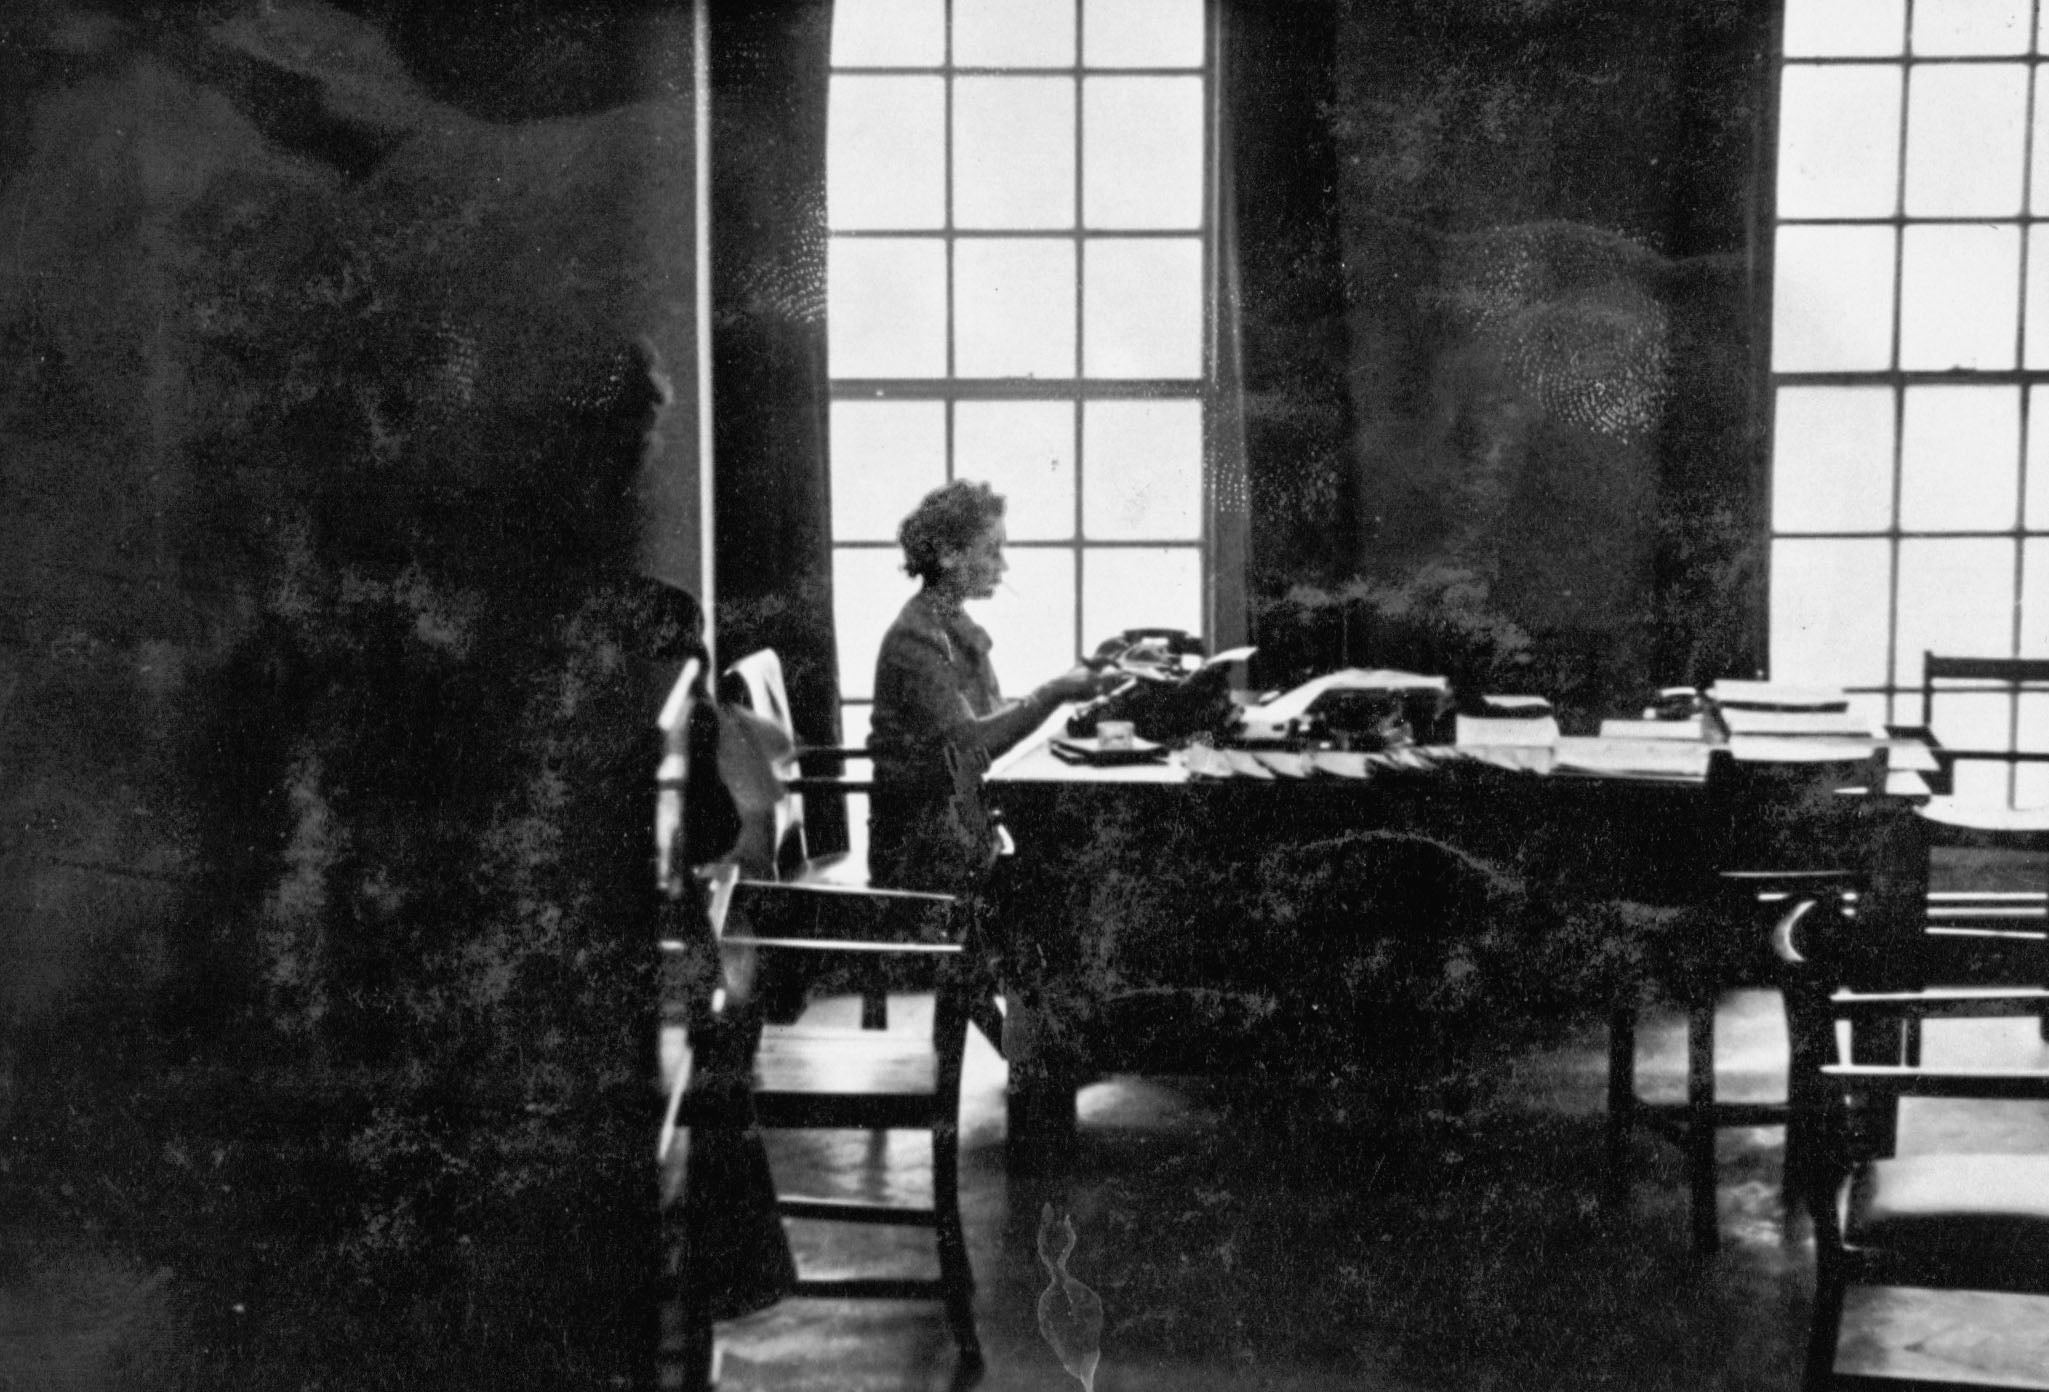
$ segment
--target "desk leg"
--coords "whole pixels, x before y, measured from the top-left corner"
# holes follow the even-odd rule
[[[1628,1140],[1634,1123],[1637,1103],[1635,1067],[1637,1011],[1634,1004],[1616,1004],[1609,1013],[1608,1027],[1607,1109],[1605,1142],[1606,1196],[1611,1206],[1620,1206],[1628,1194]]]
[[[1043,1169],[1074,1134],[1076,1127],[1076,1085],[1071,1071],[1061,1065],[1047,1045],[1034,1004],[1023,991],[1006,986],[1004,1017],[1005,1055],[1008,1066],[1006,1161],[1011,1171],[1025,1173]]]
[[[1718,1182],[1716,1150],[1719,1118],[1715,1064],[1716,1001],[1711,999],[1693,1004],[1688,1010],[1688,1087],[1683,1138],[1684,1155],[1689,1189],[1693,1249],[1696,1255],[1710,1255],[1719,1250]]]

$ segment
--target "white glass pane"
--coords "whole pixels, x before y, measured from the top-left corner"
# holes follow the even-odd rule
[[[842,66],[939,66],[945,59],[945,21],[944,0],[837,0],[832,9],[831,63]]]
[[[1074,553],[1066,548],[1009,546],[1005,552],[1009,570],[995,597],[974,606],[975,615],[996,642],[991,655],[1003,692],[1020,697],[1037,684],[1060,674],[1075,662],[1080,652],[1075,629]]]
[[[2014,367],[2017,354],[2019,281],[2019,231],[2015,225],[1909,225],[1904,232],[1901,275],[1900,362],[1905,370],[2002,369]]]
[[[2009,767],[2000,761],[1958,760],[1953,767],[1953,795],[1958,802],[1983,806],[2008,806]]]
[[[2020,441],[2020,392],[2017,386],[1936,385],[1907,387],[1903,404],[1900,524],[1905,531],[1967,531],[2011,529],[2017,514]]]
[[[2044,85],[2049,83],[2049,72],[2039,67],[2035,70],[2035,94],[2029,205],[2031,212],[2038,216],[2049,210],[2049,166],[2049,126],[2049,108],[2044,108],[2045,97],[2049,97]],[[2049,6],[2045,6],[2044,14],[2049,16]]]
[[[847,747],[860,747],[865,746],[869,732],[872,727],[872,703],[843,703],[841,710],[842,744]]]
[[[1907,538],[1900,543],[1896,680],[1899,684],[1919,683],[1923,652],[1999,654],[2011,651],[2014,610],[2014,543],[2007,539]]]
[[[1088,548],[1083,551],[1083,630],[1090,647],[1130,627],[1173,627],[1200,634],[1205,630],[1200,553],[1195,547],[1174,548]]]
[[[1905,0],[1785,0],[1783,23],[1783,47],[1787,57],[1856,57],[1896,55],[1902,53],[1905,30]]]
[[[2049,530],[2049,413],[2049,389],[2039,385],[2029,388],[2029,405],[2024,518],[2023,526],[2030,531]]]
[[[2010,747],[2012,733],[2012,697],[2005,692],[1949,690],[1946,684],[1939,682],[1933,702],[1931,727],[1942,744],[1955,749],[2000,749]],[[1975,653],[1969,655],[1984,656],[1993,654]]]
[[[1075,371],[1075,279],[1072,242],[1065,239],[974,239],[956,243],[956,376],[1072,378]]]
[[[1202,516],[1202,415],[1199,401],[1092,401],[1083,408],[1083,534],[1090,539],[1200,540]]]
[[[2016,747],[2028,751],[2049,752],[2049,694],[2035,689],[2020,693],[2017,716]],[[2032,805],[2040,805],[2045,799],[2037,797]]]
[[[1203,208],[1203,81],[1195,77],[1120,77],[1087,79],[1084,84],[1084,223],[1091,228],[1195,229],[1201,227]]]
[[[2021,209],[2027,112],[2028,69],[2018,64],[1915,65],[1909,75],[1905,194],[1905,213],[1917,217],[2013,216]]]
[[[2033,809],[2049,806],[2049,767],[2038,762],[2018,765],[2013,771],[2015,786],[2011,806]],[[2024,747],[2041,748],[2045,746],[2031,745]]]
[[[2018,655],[2025,657],[2049,657],[2049,540],[2030,538],[2023,541]],[[2041,747],[2049,750],[2049,739]]]
[[[1773,285],[1773,367],[1780,372],[1882,370],[1891,367],[1895,236],[1890,227],[1819,227],[1787,226],[1777,229]]]
[[[835,401],[831,409],[831,464],[832,534],[835,541],[894,541],[900,522],[924,494],[946,482],[945,406],[942,402],[873,402]]]
[[[953,62],[964,67],[1071,67],[1075,61],[1075,8],[1072,0],[953,0]]]
[[[2027,233],[2027,286],[2024,305],[2023,331],[2024,335],[2023,365],[2034,370],[2049,366],[2049,259],[2049,225],[2031,224]]]
[[[1075,533],[1074,408],[1073,402],[960,402],[956,407],[955,476],[984,480],[1006,498],[1006,532],[1012,541],[1069,540]]]
[[[940,228],[945,218],[944,81],[937,77],[867,76],[834,75],[830,81],[827,163],[828,220],[833,229]]]
[[[885,631],[918,584],[902,570],[902,552],[894,547],[878,548],[835,548],[833,557],[834,613],[842,697],[857,700],[872,699],[877,654]]]
[[[1085,376],[1113,378],[1198,378],[1202,371],[1201,245],[1198,238],[1168,239],[1091,239],[1086,245],[1083,346],[1083,372]]]
[[[1834,217],[1890,217],[1898,208],[1898,152],[1902,73],[1898,65],[1789,65],[1783,70],[1776,211],[1781,218]]]
[[[946,248],[938,238],[833,238],[830,243],[828,278],[828,357],[830,374],[839,377],[938,377],[946,371]]]
[[[1772,474],[1773,529],[1782,532],[1880,531],[1891,524],[1895,414],[1891,387],[1788,387],[1777,391]]]
[[[1772,545],[1770,579],[1770,676],[1778,681],[1868,687],[1883,684],[1886,675],[1887,625],[1890,566],[1888,542],[1875,540],[1777,540]]]
[[[1204,0],[1083,0],[1083,59],[1090,67],[1199,67],[1205,58]]]
[[[1041,77],[961,77],[955,84],[955,221],[968,228],[1017,229],[1066,228],[1074,225],[1074,89],[1072,79]]]
[[[1916,55],[2007,55],[2029,51],[2031,0],[1915,0],[1911,47]]]

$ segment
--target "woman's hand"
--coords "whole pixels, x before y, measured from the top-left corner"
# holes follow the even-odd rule
[[[1122,685],[1126,679],[1122,674],[1112,671],[1098,671],[1082,663],[1078,663],[1067,672],[1043,685],[1040,690],[1050,701],[1061,702],[1086,700]]]

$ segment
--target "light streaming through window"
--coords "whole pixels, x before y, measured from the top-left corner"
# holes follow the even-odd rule
[[[1898,723],[1922,723],[1922,654],[2049,656],[2049,260],[2049,18],[2033,0],[1786,0],[1780,93],[1771,367],[1774,389],[1770,671],[1777,680],[1849,684],[1875,714]],[[1962,692],[1936,701],[1936,734],[1951,747],[2049,747],[2049,698]],[[1958,768],[1961,796],[2049,805],[2049,768],[2023,766],[2017,776],[1990,762]]]
[[[828,141],[828,355],[837,633],[848,742],[863,739],[878,641],[914,584],[901,572],[894,528],[924,492],[954,477],[985,479],[1008,499],[1009,578],[976,616],[993,634],[998,675],[1012,691],[1058,672],[1101,639],[1125,627],[1163,625],[1205,631],[1208,575],[1204,450],[1208,363],[1210,42],[1204,0],[841,0],[835,5]]]

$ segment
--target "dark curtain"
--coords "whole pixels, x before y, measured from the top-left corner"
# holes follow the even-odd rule
[[[1535,0],[1513,6],[1444,6],[1436,0],[1221,0],[1224,168],[1236,215],[1221,222],[1236,269],[1249,521],[1248,604],[1267,682],[1346,662],[1435,670],[1476,689],[1540,690],[1585,720],[1630,707],[1652,685],[1747,672],[1760,645],[1763,411],[1756,370],[1761,339],[1753,208],[1769,101],[1771,5],[1763,0]]]
[[[760,0],[710,6],[712,371],[714,405],[715,633],[722,662],[771,646],[782,656],[800,743],[838,743],[838,690],[832,608],[828,450],[829,392],[825,338],[826,262],[825,151],[831,0]],[[816,851],[842,843],[843,812],[807,800],[807,829]]]
[[[1338,227],[1336,152],[1330,133],[1338,0],[1223,0],[1219,7],[1219,262],[1224,266],[1219,311],[1221,412],[1242,428],[1246,587],[1256,595],[1304,579],[1326,579],[1352,555],[1358,526],[1349,460],[1350,410],[1346,392],[1345,290]]]

